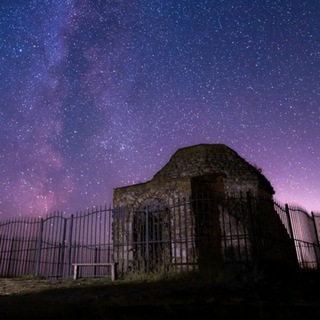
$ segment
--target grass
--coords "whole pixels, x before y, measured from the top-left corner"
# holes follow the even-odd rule
[[[124,280],[112,282],[106,279],[80,279],[75,281],[71,279],[52,281],[31,278],[16,280],[21,283],[25,282],[38,284],[49,283],[49,288],[0,297],[0,320],[15,319],[141,319],[183,319],[187,318],[216,319],[280,319],[305,318],[316,319],[320,317],[320,295],[317,291],[320,283],[320,276],[318,271],[308,270],[286,278],[264,277],[253,280],[248,277],[222,282],[203,279],[199,274],[157,276],[151,278],[143,274],[132,276]]]

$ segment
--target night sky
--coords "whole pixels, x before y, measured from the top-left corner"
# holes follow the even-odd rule
[[[236,151],[249,162],[261,168],[263,173],[271,182],[276,192],[275,197],[281,203],[298,204],[309,211],[320,212],[320,1],[296,0],[50,0],[0,0],[0,218],[23,216],[40,216],[57,210],[74,213],[96,205],[112,204],[113,188],[147,181],[168,162],[172,154],[179,148],[201,143],[223,143]]]

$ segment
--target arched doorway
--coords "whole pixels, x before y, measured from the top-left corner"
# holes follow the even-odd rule
[[[160,271],[168,263],[169,257],[168,252],[170,237],[169,209],[159,199],[151,198],[144,201],[134,213],[133,224],[133,246],[135,269],[144,272],[153,272]]]

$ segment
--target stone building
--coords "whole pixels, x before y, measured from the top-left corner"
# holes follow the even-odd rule
[[[190,269],[199,269],[206,273],[224,269],[230,264],[239,268],[255,264],[262,266],[291,266],[297,264],[294,247],[273,206],[273,198],[274,190],[270,183],[260,171],[241,157],[233,150],[223,144],[201,144],[177,150],[166,165],[148,182],[114,189],[114,205],[115,209],[113,226],[114,260],[119,263],[120,272],[129,272],[137,270],[156,270],[165,268]]]

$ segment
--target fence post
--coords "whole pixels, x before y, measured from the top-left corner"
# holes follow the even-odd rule
[[[43,219],[44,218],[41,218],[39,228],[37,243],[36,255],[36,259],[35,272],[34,270],[35,276],[38,276],[40,271],[41,256],[42,246],[43,227],[44,222]]]
[[[147,206],[146,209],[146,241],[146,271],[148,274],[150,265],[149,262],[149,206]]]
[[[62,240],[61,247],[61,251],[59,254],[59,260],[61,256],[61,259],[60,264],[58,267],[58,272],[57,277],[61,276],[62,277],[63,277],[65,273],[64,270],[65,257],[66,243],[66,234],[67,224],[67,220],[66,218],[62,218],[64,219],[63,230]]]
[[[293,242],[294,244],[294,236],[292,224],[291,220],[289,207],[288,204],[285,204],[285,211],[288,224],[289,231],[289,235]]]
[[[110,246],[111,232],[112,226],[110,220],[111,222],[111,211],[112,213],[111,205],[109,205],[109,209],[108,210],[106,206],[105,209],[105,226],[107,234],[108,240],[107,239],[108,247],[107,262],[110,262]],[[107,220],[108,221],[108,225],[107,222]],[[107,219],[108,216],[108,220]]]
[[[96,246],[94,250],[94,263],[98,263],[98,260],[99,260],[100,263],[100,258],[98,259],[98,247]],[[96,267],[98,266],[94,266],[94,277],[96,277],[98,268]]]
[[[67,245],[67,250],[66,265],[65,276],[70,276],[71,263],[71,259],[72,241],[73,224],[73,220],[74,216],[72,213],[71,215],[69,229],[69,235]]]
[[[315,232],[315,237],[316,243],[315,250],[315,254],[317,262],[317,269],[319,269],[320,267],[319,251],[320,247],[319,249],[319,239],[316,225],[314,213],[312,212],[311,211],[312,220]]]
[[[256,228],[257,218],[253,211],[252,198],[250,192],[246,192],[246,199],[247,207],[249,215],[249,218],[251,230],[252,252],[253,258],[253,263],[257,265],[259,267],[260,262],[258,242],[258,237]],[[243,198],[244,198],[241,193],[241,202]]]

